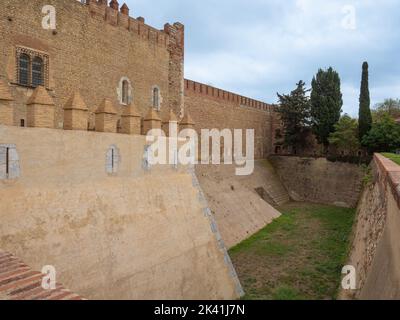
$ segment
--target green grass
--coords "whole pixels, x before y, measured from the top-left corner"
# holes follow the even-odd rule
[[[230,254],[246,293],[244,299],[293,300],[335,299],[339,288],[341,277],[341,269],[345,264],[349,247],[349,238],[354,220],[355,210],[330,206],[299,203],[292,203],[280,209],[283,215],[259,232],[230,250]]]
[[[400,155],[392,153],[383,153],[382,155],[396,163],[400,165]]]

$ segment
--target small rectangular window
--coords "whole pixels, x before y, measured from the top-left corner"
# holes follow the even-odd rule
[[[159,110],[160,106],[160,92],[159,88],[155,87],[154,89],[153,87],[153,107]]]
[[[115,161],[114,157],[115,157],[114,153],[114,149],[111,149],[112,152],[111,157],[111,164],[112,172],[114,172],[114,159]]]
[[[10,176],[9,175],[9,164],[10,166],[9,161],[9,149],[7,146],[6,151],[6,177]]]

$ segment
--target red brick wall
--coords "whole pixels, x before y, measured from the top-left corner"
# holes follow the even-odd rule
[[[273,146],[275,118],[274,106],[249,98],[193,81],[189,80],[185,80],[185,109],[189,112],[195,123],[195,128],[199,133],[202,128],[211,129],[251,129],[255,129],[255,156],[257,159],[265,157],[273,152]]]
[[[19,124],[21,119],[26,119],[26,101],[32,93],[32,89],[15,85],[16,79],[16,46],[22,46],[46,53],[49,57],[49,94],[54,97],[56,105],[56,120],[55,127],[59,129],[63,118],[63,107],[73,92],[79,90],[89,109],[93,123],[93,112],[104,98],[111,99],[121,115],[125,107],[119,104],[117,90],[121,77],[129,77],[133,88],[133,100],[144,117],[152,103],[152,87],[156,86],[160,87],[162,116],[167,116],[171,105],[177,113],[183,104],[183,65],[184,27],[180,24],[166,25],[163,30],[158,30],[145,24],[142,19],[134,19],[114,9],[93,1],[86,5],[74,0],[3,0],[0,7],[0,71],[0,76],[12,84],[12,93],[15,99],[15,125]],[[42,25],[43,14],[41,9],[46,5],[53,5],[56,10],[57,30],[43,30]]]

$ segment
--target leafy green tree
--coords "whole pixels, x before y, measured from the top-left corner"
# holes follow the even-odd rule
[[[277,94],[279,99],[279,106],[278,111],[280,114],[284,129],[284,145],[289,147],[304,146],[305,142],[304,135],[304,131],[309,125],[310,100],[306,93],[310,91],[305,88],[305,82],[301,81],[297,84],[297,88],[288,95]]]
[[[384,102],[377,104],[372,112],[372,115],[373,121],[377,121],[377,120],[381,119],[384,114],[387,114],[396,119],[400,118],[400,99],[385,99]]]
[[[331,133],[329,139],[330,144],[334,145],[341,151],[345,151],[350,154],[355,155],[360,148],[360,145],[358,135],[358,124],[357,120],[350,117],[350,116],[346,114],[342,116],[337,124],[335,124],[335,132]]]
[[[360,101],[359,114],[359,136],[360,142],[362,141],[364,136],[371,130],[372,124],[372,116],[370,108],[370,99],[369,84],[368,63],[364,61],[362,68],[362,78],[361,85],[359,103]]]
[[[341,83],[339,75],[331,66],[329,69],[325,70],[320,69],[312,81],[311,104],[311,118],[313,131],[317,138],[318,142],[322,144],[326,147],[329,145],[329,135],[335,130],[334,126],[339,121],[342,110],[343,102],[341,90]]]
[[[368,134],[365,135],[362,141],[362,144],[367,147],[370,152],[389,152],[394,151],[400,147],[400,125],[396,123],[392,117],[385,113],[378,121],[373,124],[371,129]]]

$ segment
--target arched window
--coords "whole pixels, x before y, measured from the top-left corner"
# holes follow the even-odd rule
[[[125,104],[129,104],[129,82],[126,80],[125,79],[122,83],[122,103]]]
[[[30,63],[30,59],[29,55],[25,54],[21,54],[19,57],[18,69],[19,75],[19,84],[24,85],[29,85],[29,75]]]
[[[158,111],[160,108],[160,91],[158,87],[154,87],[153,90],[153,107],[157,109]]]
[[[43,68],[44,70],[43,66],[44,66],[42,58],[38,57],[36,57],[33,59],[32,66],[32,86],[36,87],[44,84],[44,80],[43,73],[44,75]]]

